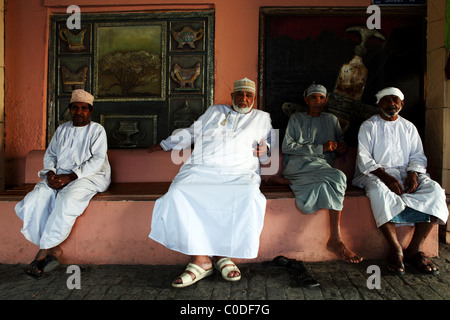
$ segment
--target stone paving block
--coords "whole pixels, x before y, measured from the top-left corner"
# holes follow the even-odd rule
[[[312,276],[321,284],[317,288],[302,288],[295,282],[291,272],[285,269],[269,269],[258,263],[252,263],[239,265],[243,279],[234,283],[227,281],[217,272],[192,286],[181,289],[171,288],[172,280],[184,271],[185,266],[109,265],[80,265],[80,289],[69,289],[67,285],[71,273],[67,273],[66,265],[37,279],[24,274],[25,265],[16,265],[0,264],[0,300],[172,300],[181,301],[186,300],[236,302],[248,300],[254,301],[305,300],[311,301],[320,300],[431,300],[436,301],[450,300],[450,245],[441,244],[439,257],[431,258],[440,269],[440,274],[435,276],[421,273],[408,266],[405,276],[397,276],[386,272],[383,261],[369,260],[355,265],[339,261],[313,262],[305,263]],[[380,289],[369,289],[367,285],[368,278],[372,274],[367,272],[367,268],[372,265],[381,266]]]

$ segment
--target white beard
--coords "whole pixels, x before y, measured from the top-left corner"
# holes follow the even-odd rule
[[[396,112],[392,115],[389,114],[385,112],[380,108],[380,110],[386,117],[390,119],[391,118],[392,118],[398,115],[401,110],[400,110]]]
[[[239,113],[244,114],[249,113],[253,107],[254,103],[254,102],[249,106],[245,108],[239,108],[234,102],[233,100],[233,110]]]

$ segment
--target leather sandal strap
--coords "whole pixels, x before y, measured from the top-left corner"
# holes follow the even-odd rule
[[[240,273],[240,271],[239,269],[230,258],[223,258],[218,261],[217,261],[216,265],[220,272],[221,272],[222,276],[228,278],[228,274],[233,271],[236,271]]]
[[[186,268],[185,270],[188,271],[192,272],[195,276],[196,277],[197,277],[201,274],[205,272],[205,270],[197,265],[192,263],[189,263]]]

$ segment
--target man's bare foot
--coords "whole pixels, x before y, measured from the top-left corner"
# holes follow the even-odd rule
[[[337,256],[345,261],[352,263],[360,263],[363,259],[355,254],[354,252],[347,248],[347,246],[341,241],[334,241],[330,239],[327,244],[327,250],[333,253]]]
[[[431,274],[437,274],[440,272],[437,268],[433,263],[422,251],[418,251],[412,254],[408,252],[405,251],[405,262],[412,265],[418,269],[420,271],[424,273]]]
[[[387,260],[386,269],[391,272],[399,275],[403,275],[405,273],[405,269],[403,261],[404,260],[403,251],[399,252],[391,249],[388,255]]]

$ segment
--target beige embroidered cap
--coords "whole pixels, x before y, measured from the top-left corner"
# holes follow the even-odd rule
[[[77,89],[72,92],[71,101],[70,99],[70,104],[74,102],[82,102],[90,104],[92,106],[93,106],[94,96],[89,93],[81,89]]]
[[[247,78],[243,78],[243,79],[238,80],[234,83],[234,87],[233,92],[244,91],[253,92],[251,93],[256,93],[256,87],[255,82]]]

